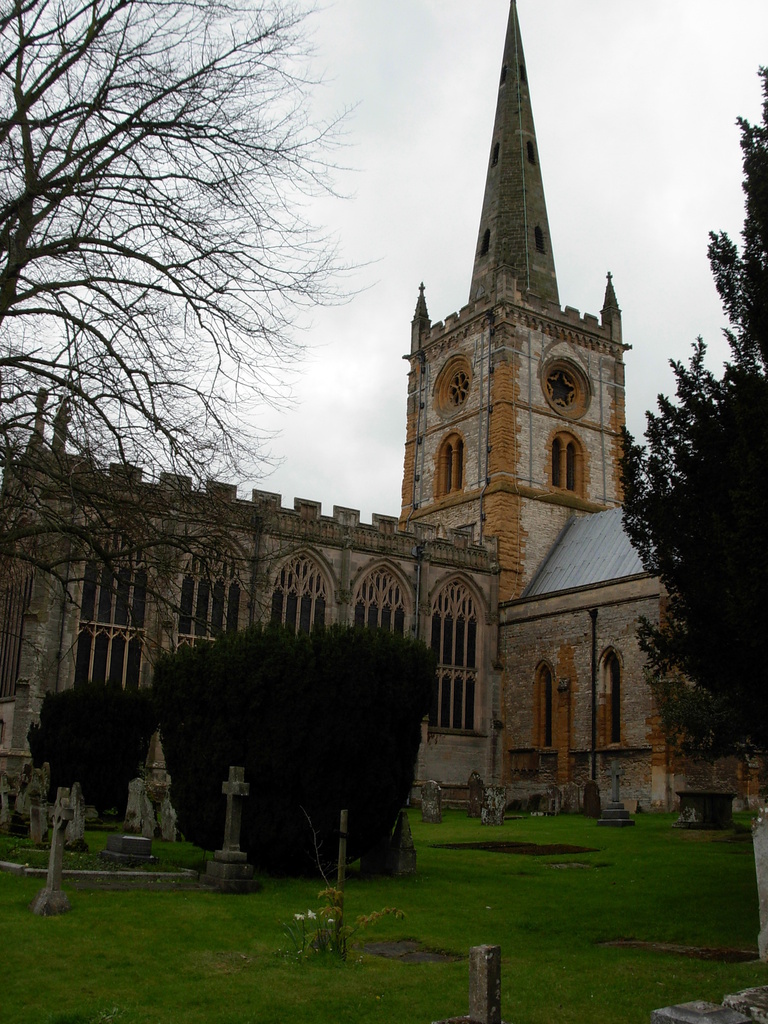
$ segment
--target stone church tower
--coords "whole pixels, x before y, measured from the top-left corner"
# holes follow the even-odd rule
[[[601,319],[561,306],[516,2],[512,0],[500,76],[496,113],[468,304],[441,322],[431,323],[422,284],[412,325],[401,527],[422,521],[437,527],[442,536],[460,528],[479,541],[497,538],[501,602],[518,597],[570,517],[617,507],[621,500],[619,464],[621,429],[625,422],[623,345],[620,312],[609,274]]]

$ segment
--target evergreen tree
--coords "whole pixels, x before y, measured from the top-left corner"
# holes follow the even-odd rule
[[[657,413],[648,413],[644,447],[626,435],[624,460],[625,526],[648,571],[658,575],[667,591],[659,626],[644,620],[641,626],[641,643],[648,656],[653,687],[668,734],[677,736],[684,751],[713,756],[768,747],[768,663],[764,656],[764,641],[768,631],[768,553],[763,532],[768,508],[768,69],[762,69],[763,117],[759,126],[740,119],[746,212],[741,251],[725,233],[710,234],[709,257],[715,281],[731,326],[726,333],[732,354],[720,378],[705,367],[705,345],[699,338],[689,364],[672,362],[676,380],[676,402],[660,395]]]
[[[433,654],[421,643],[381,630],[334,627],[297,635],[275,626],[222,635],[215,643],[183,648],[162,658],[155,672],[154,693],[166,763],[172,778],[172,798],[184,836],[209,850],[221,845],[226,807],[221,788],[231,765],[243,766],[251,792],[243,807],[241,846],[262,870],[299,875],[331,867],[337,858],[340,810],[349,810],[348,856],[353,861],[389,833],[410,791],[424,716],[428,712],[435,670]]]

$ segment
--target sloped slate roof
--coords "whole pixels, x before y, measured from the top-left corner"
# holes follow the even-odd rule
[[[604,512],[570,519],[523,593],[523,598],[545,595],[638,575],[645,571],[638,555],[623,528],[621,508],[616,508]]]

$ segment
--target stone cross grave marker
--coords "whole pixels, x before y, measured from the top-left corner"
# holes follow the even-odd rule
[[[620,792],[621,778],[625,775],[625,771],[618,759],[611,762],[610,777],[611,775],[612,792],[611,799],[613,803],[620,803]]]
[[[69,911],[71,907],[66,895],[61,889],[65,832],[68,823],[74,817],[74,809],[70,804],[70,789],[59,786],[53,817],[53,831],[47,876],[45,888],[40,890],[30,905],[30,910],[38,916],[55,916]]]
[[[612,800],[603,811],[597,824],[603,826],[623,827],[628,826],[634,826],[635,822],[631,818],[628,810],[626,810],[620,798],[620,783],[625,771],[619,759],[613,759],[610,771],[612,790]]]
[[[215,851],[213,860],[206,864],[206,874],[201,877],[201,882],[225,892],[246,893],[258,891],[260,884],[253,879],[254,867],[248,864],[246,853],[240,850],[240,839],[243,801],[249,794],[251,784],[244,782],[244,767],[230,766],[228,778],[222,785],[222,792],[227,798],[224,837],[222,849]]]
[[[230,853],[240,853],[240,839],[242,816],[242,807],[243,799],[249,795],[250,785],[244,781],[244,767],[230,766],[228,780],[222,784],[222,792],[227,798],[223,852]]]

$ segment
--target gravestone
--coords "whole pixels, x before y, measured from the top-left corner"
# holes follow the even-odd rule
[[[81,784],[76,781],[71,788],[70,803],[73,809],[73,817],[66,827],[65,842],[67,847],[81,849],[85,846],[85,811],[86,807]]]
[[[156,816],[153,806],[147,795],[145,781],[140,777],[132,780],[129,784],[129,792],[123,831],[127,834],[140,835],[150,839],[154,838],[157,825]]]
[[[601,803],[599,787],[594,780],[590,780],[584,785],[583,802],[583,815],[596,819],[600,818],[602,808]]]
[[[37,787],[29,795],[29,832],[30,840],[36,845],[46,844],[48,840],[48,803]]]
[[[473,771],[470,776],[468,782],[468,805],[467,816],[471,818],[480,818],[482,808],[484,792],[484,783],[482,778],[477,771]]]
[[[680,803],[680,813],[674,827],[705,830],[729,828],[732,824],[732,810],[733,800],[736,794],[731,792],[698,791],[685,790],[676,792]]]
[[[424,783],[421,788],[421,804],[422,822],[433,824],[440,824],[442,821],[442,796],[441,787],[434,781],[431,780]]]
[[[9,825],[11,817],[10,796],[10,789],[7,774],[3,771],[0,775],[0,828],[5,828]]]
[[[162,799],[160,810],[160,820],[161,838],[167,842],[175,842],[177,838],[177,815],[172,805],[169,793],[166,791]]]
[[[433,1024],[454,1024],[461,1021],[465,1024],[503,1024],[501,1012],[501,951],[499,946],[484,945],[471,948],[469,958],[469,1016],[455,1017],[447,1021],[435,1022]]]
[[[152,840],[144,836],[128,835],[110,835],[107,839],[106,848],[100,852],[100,858],[129,865],[141,865],[156,862],[157,858],[152,855]]]
[[[768,808],[761,807],[757,818],[753,825],[753,847],[755,860],[759,905],[759,916],[760,930],[758,938],[759,953],[761,960],[768,961]]]
[[[32,767],[29,763],[25,763],[22,767],[19,775],[17,779],[14,809],[16,814],[24,818],[28,817],[28,790],[32,775]]]
[[[576,814],[580,812],[581,808],[581,789],[577,783],[567,783],[562,788],[562,795],[561,812]]]
[[[547,787],[545,798],[545,813],[549,815],[559,815],[561,810],[562,796],[560,789],[554,785]]]
[[[739,1012],[733,1009],[705,1001],[694,1001],[653,1011],[651,1015],[651,1024],[751,1024],[750,1019]]]
[[[737,993],[725,996],[722,1005],[746,1015],[755,1024],[768,1024],[768,986],[761,986],[741,991]]]
[[[401,809],[390,843],[387,861],[387,873],[396,876],[416,874],[416,851],[411,832],[407,813]]]
[[[70,790],[61,786],[57,792],[57,796],[53,818],[53,830],[46,883],[45,888],[41,889],[28,908],[37,916],[54,916],[68,912],[71,908],[68,898],[61,888],[63,861],[64,835],[67,824],[72,819],[74,811],[70,805]]]
[[[603,811],[601,817],[596,823],[600,826],[623,827],[635,825],[620,799],[620,781],[625,772],[619,760],[612,760],[611,765],[611,774],[612,788],[611,801]]]
[[[489,826],[501,826],[504,822],[504,815],[506,807],[506,791],[504,786],[485,786],[484,791],[483,800],[481,810],[481,824]]]
[[[249,893],[260,890],[260,884],[253,879],[254,869],[247,862],[247,854],[241,851],[239,846],[241,827],[243,799],[249,795],[250,784],[244,781],[244,767],[230,766],[228,780],[222,784],[222,792],[227,798],[224,840],[222,849],[215,852],[213,861],[208,861],[205,874],[200,881],[223,892],[238,893]]]

